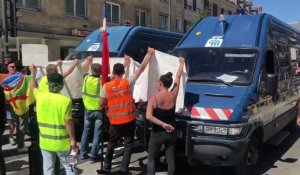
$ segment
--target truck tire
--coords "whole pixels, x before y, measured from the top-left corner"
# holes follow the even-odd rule
[[[238,165],[234,166],[234,170],[236,175],[252,175],[256,165],[259,159],[260,148],[258,138],[255,136],[250,139],[250,140],[247,151],[246,152],[243,159]]]

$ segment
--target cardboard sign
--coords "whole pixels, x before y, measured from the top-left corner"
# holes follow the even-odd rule
[[[33,64],[36,66],[45,66],[47,63],[48,65],[48,47],[47,45],[37,44],[22,44],[22,60],[23,66],[29,66]]]

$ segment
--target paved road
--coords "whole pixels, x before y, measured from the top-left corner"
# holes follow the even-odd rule
[[[300,130],[299,128],[297,132],[293,133],[277,147],[265,146],[260,162],[258,166],[255,170],[255,174],[260,175],[296,175],[300,174]],[[3,147],[5,159],[6,160],[7,172],[8,175],[17,175],[21,174],[25,175],[29,174],[29,168],[28,158],[27,154],[21,154],[17,153],[16,149],[7,143]],[[199,165],[191,167],[183,161],[181,161],[177,167],[177,174],[194,175],[199,174],[204,175],[227,174],[232,174],[231,169],[229,168],[207,167],[208,166]],[[130,170],[133,174],[137,174],[141,175],[146,174],[147,154],[138,142],[135,142],[134,147],[134,152],[131,159]],[[84,160],[79,163],[78,167],[80,174],[89,175],[96,174],[94,171],[100,167],[100,163],[94,163],[88,160]],[[117,155],[122,153],[122,149],[115,151],[115,157],[113,165],[113,171],[117,171],[121,158]],[[157,168],[158,174],[166,174],[166,166],[162,165]],[[30,141],[26,141],[26,146],[30,145]]]

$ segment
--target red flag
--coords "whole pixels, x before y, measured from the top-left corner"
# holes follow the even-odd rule
[[[102,73],[101,71],[102,77],[102,84],[103,86],[106,82],[107,77],[110,72],[109,59],[109,48],[107,35],[106,28],[106,18],[103,19],[102,36]]]

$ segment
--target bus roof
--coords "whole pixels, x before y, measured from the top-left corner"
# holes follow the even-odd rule
[[[100,28],[95,30],[82,41],[75,49],[75,51],[101,51],[102,49],[102,33],[100,29]],[[117,52],[117,51],[123,40],[119,38],[124,38],[130,30],[133,27],[129,27],[121,26],[119,27],[108,27],[107,29],[109,48],[110,52]]]
[[[292,33],[299,35],[299,31],[270,15],[266,14],[260,14],[256,15],[224,15],[224,22],[220,22],[220,17],[209,17],[205,18],[194,25],[177,46],[176,49],[191,48],[210,47],[208,42],[211,41],[210,39],[218,38],[222,40],[222,44],[218,47],[231,48],[258,48],[259,44],[260,37],[267,37],[265,36],[260,36],[264,34],[262,31],[268,29],[270,21],[273,21]]]
[[[143,33],[156,34],[162,36],[169,36],[181,39],[183,35],[180,33],[165,31],[160,30],[156,29],[148,28],[140,26],[133,26],[129,27],[125,26],[117,26],[113,27],[108,27],[107,30],[108,35],[109,51],[113,53],[118,53],[120,50],[126,38],[131,37],[139,33]],[[75,51],[102,51],[102,33],[100,29],[96,29],[81,42],[75,49]]]

